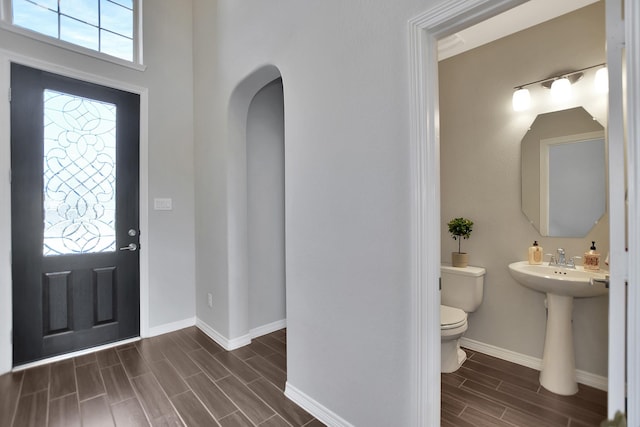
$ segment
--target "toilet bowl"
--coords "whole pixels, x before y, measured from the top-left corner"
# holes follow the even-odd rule
[[[456,308],[443,305],[440,306],[441,332],[441,372],[446,373],[450,373],[459,369],[466,359],[466,353],[459,346],[459,339],[468,328],[467,315],[463,310]]]
[[[450,373],[459,369],[466,359],[466,353],[460,348],[459,340],[468,329],[467,314],[476,310],[482,302],[485,268],[469,266],[464,268],[452,267],[448,265],[441,265],[441,281],[442,285],[440,313],[441,325],[441,372]]]

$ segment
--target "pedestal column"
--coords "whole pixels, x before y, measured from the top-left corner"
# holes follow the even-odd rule
[[[540,383],[546,389],[554,393],[562,395],[572,395],[578,392],[575,369],[575,360],[572,327],[572,314],[573,296],[563,296],[547,293],[547,319],[545,341],[543,353],[543,362],[540,377]]]

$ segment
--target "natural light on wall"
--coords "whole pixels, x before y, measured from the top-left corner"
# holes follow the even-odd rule
[[[136,0],[10,0],[10,10],[11,24],[26,29],[69,43],[119,58],[128,61],[136,61],[134,30]]]

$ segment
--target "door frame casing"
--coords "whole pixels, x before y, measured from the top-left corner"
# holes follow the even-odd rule
[[[525,2],[527,0],[449,0],[408,20],[409,41],[410,105],[411,196],[412,200],[411,213],[411,255],[412,329],[412,362],[413,378],[411,407],[415,409],[411,417],[412,425],[440,425],[441,376],[440,369],[440,299],[439,284],[441,259],[440,248],[440,156],[439,123],[439,102],[437,44],[438,40]]]
[[[146,88],[88,73],[83,72],[59,65],[0,49],[0,94],[10,94],[10,63],[17,63],[64,76],[133,93],[140,95],[140,194],[139,203],[140,225],[140,246],[143,248],[140,253],[140,337],[149,336],[149,267],[148,244],[149,240],[148,181],[148,89]],[[10,102],[0,102],[0,199],[4,202],[0,205],[0,374],[8,372],[12,369],[12,315],[11,238],[11,182],[10,145],[11,141],[10,118]]]
[[[640,362],[640,328],[640,290],[638,286],[640,282],[640,266],[638,262],[640,255],[640,175],[638,169],[640,165],[640,4],[635,1],[624,1],[626,77],[626,91],[627,121],[626,125],[628,148],[627,154],[628,206],[629,227],[628,232],[629,239],[627,257],[634,262],[628,262],[628,294],[627,305],[628,309],[627,328],[627,361],[636,361],[636,363],[628,363],[627,374],[627,418],[628,425],[640,425]]]

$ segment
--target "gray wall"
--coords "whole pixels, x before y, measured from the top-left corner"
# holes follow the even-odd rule
[[[548,90],[531,86],[532,110],[515,113],[510,106],[513,87],[545,78],[563,70],[574,70],[605,62],[604,4],[600,2],[583,9],[440,62],[439,69],[440,80],[442,232],[442,260],[448,263],[457,243],[447,234],[446,221],[457,216],[470,217],[475,223],[473,235],[462,244],[470,256],[470,264],[486,267],[484,304],[469,318],[468,338],[539,359],[542,355],[546,317],[543,295],[524,288],[511,278],[507,266],[511,262],[527,259],[527,248],[537,239],[547,254],[563,246],[569,256],[582,255],[595,239],[604,258],[608,250],[608,221],[606,216],[585,238],[542,237],[529,223],[521,211],[520,142],[537,114],[581,105],[606,127],[606,97],[594,94],[591,86],[593,74],[589,74],[574,86],[575,98],[571,104],[558,106],[548,102]],[[573,322],[577,369],[603,376],[607,375],[607,343],[608,297],[575,300]]]
[[[248,332],[249,322],[237,320],[248,313],[231,313],[232,304],[249,298],[233,286],[238,278],[228,273],[238,270],[230,225],[243,214],[233,209],[236,166],[229,161],[243,148],[232,144],[230,127],[237,119],[229,103],[245,78],[270,63],[282,74],[285,90],[286,257],[289,384],[354,425],[371,426],[408,425],[413,410],[412,329],[410,194],[408,19],[447,0],[372,0],[366,3],[326,0],[321,2],[236,0],[145,1],[144,31],[147,71],[135,71],[61,50],[0,30],[0,48],[149,88],[149,175],[150,197],[173,197],[173,212],[150,212],[150,318],[152,327],[196,316],[229,339]],[[542,298],[518,286],[506,274],[506,263],[523,257],[535,235],[519,212],[518,143],[533,116],[510,116],[511,87],[546,74],[538,58],[571,59],[572,55],[547,53],[548,46],[566,40],[569,44],[586,37],[575,30],[588,26],[576,21],[561,36],[524,50],[511,45],[512,61],[491,49],[484,49],[471,67],[445,69],[457,83],[472,85],[478,61],[485,67],[503,64],[484,85],[465,86],[488,107],[467,121],[464,135],[442,134],[447,141],[476,142],[472,149],[443,142],[443,162],[451,168],[443,173],[443,217],[471,215],[478,224],[468,246],[472,262],[488,268],[486,302],[470,319],[470,337],[527,354],[540,354],[542,335]],[[593,343],[578,348],[578,366],[590,371],[591,351],[602,346],[607,317],[600,315],[605,304],[595,300],[576,303],[576,337],[591,337]],[[450,106],[445,95],[442,106],[443,132],[465,106]],[[585,251],[583,242],[564,242],[571,254]],[[546,248],[557,247],[560,239],[543,239]],[[207,308],[206,293],[214,294],[214,309]],[[465,94],[453,92],[450,99],[465,100]],[[500,167],[502,171],[487,173],[488,165]],[[258,87],[246,97],[247,106]],[[489,103],[502,88],[501,98]],[[472,177],[462,183],[457,175]]]
[[[411,360],[415,352],[411,343],[411,278],[409,106],[407,23],[410,18],[442,2],[435,0],[374,0],[366,3],[331,0],[321,2],[277,1],[194,0],[194,34],[197,258],[196,262],[197,294],[214,293],[214,311],[197,300],[197,318],[232,339],[248,332],[226,302],[238,300],[234,294],[245,279],[233,272],[239,268],[234,243],[229,237],[228,226],[243,213],[234,210],[231,177],[237,172],[229,156],[239,151],[229,125],[239,119],[230,105],[236,90],[267,63],[281,71],[284,89],[285,131],[286,257],[288,384],[356,426],[409,425],[413,413]]]
[[[248,239],[249,261],[248,270],[249,292],[249,328],[252,329],[286,319],[285,294],[285,240],[284,228],[285,220],[284,199],[284,113],[282,80],[278,79],[261,89],[254,97],[249,107],[247,121],[247,153]]]

